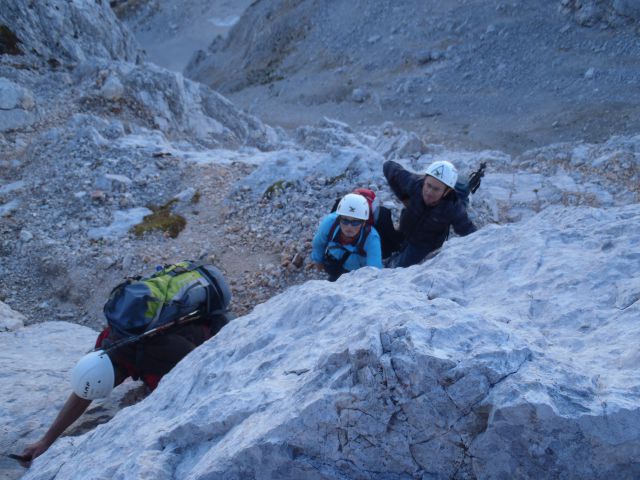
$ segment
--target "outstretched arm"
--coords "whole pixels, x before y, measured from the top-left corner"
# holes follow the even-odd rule
[[[62,433],[85,412],[92,400],[86,400],[73,393],[70,395],[56,418],[42,438],[36,442],[27,446],[22,454],[29,462],[45,452]]]
[[[463,207],[459,207],[456,216],[453,220],[452,224],[456,233],[461,236],[465,236],[470,234],[478,230],[471,220],[470,220],[466,211]]]
[[[91,400],[87,400],[80,397],[73,393],[71,393],[64,405],[47,431],[39,440],[34,443],[27,446],[21,455],[25,458],[24,466],[28,466],[30,462],[43,453],[59,438],[62,433],[80,417],[87,409],[91,403]],[[121,384],[128,376],[116,367],[114,386]]]
[[[398,163],[389,160],[383,163],[383,173],[386,178],[389,185],[396,197],[406,205],[411,193],[411,186],[418,176],[406,170]]]

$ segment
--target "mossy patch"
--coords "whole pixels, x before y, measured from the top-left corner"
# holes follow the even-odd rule
[[[291,182],[283,180],[280,180],[275,182],[270,186],[266,189],[262,197],[264,199],[270,199],[283,193],[285,189],[286,189],[291,187],[295,185]]]
[[[132,232],[139,237],[147,232],[157,230],[163,231],[167,235],[172,238],[176,238],[185,227],[187,222],[185,218],[180,215],[171,212],[171,207],[177,201],[174,199],[162,206],[148,206],[153,212],[152,214],[145,216],[142,222],[132,228]]]
[[[20,41],[13,31],[4,25],[0,25],[0,54],[22,55],[22,52],[18,46],[18,43],[22,43]]]
[[[326,185],[333,185],[347,178],[347,171],[343,173],[333,177],[328,178],[326,181]]]

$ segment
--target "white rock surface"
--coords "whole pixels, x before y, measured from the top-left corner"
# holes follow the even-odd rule
[[[12,309],[5,303],[0,301],[0,332],[10,331],[14,331],[24,326],[25,317],[21,314]]]
[[[160,68],[150,63],[135,65],[129,62],[117,62],[91,58],[79,64],[74,71],[74,80],[78,86],[91,100],[99,105],[105,102],[111,108],[120,111],[124,108],[139,117],[135,122],[140,126],[156,129],[171,137],[188,138],[207,147],[235,147],[247,145],[263,148],[272,148],[280,142],[278,133],[255,117],[238,109],[225,98],[203,85],[184,78],[181,74]]]
[[[20,206],[20,201],[15,199],[5,203],[1,204],[0,207],[0,217],[5,217],[10,215],[17,210]]]
[[[25,327],[20,326],[23,317],[0,301],[0,389],[2,393],[0,403],[0,450],[4,453],[21,453],[26,444],[36,441],[46,430],[70,393],[70,371],[80,357],[93,347],[98,332],[86,327],[66,322],[46,322]],[[67,435],[78,435],[108,420],[123,405],[130,404],[135,388],[139,387],[138,382],[127,382],[113,392],[110,398],[96,403],[67,431]],[[18,478],[23,469],[16,461],[4,456],[0,457],[0,479]],[[10,331],[5,331],[8,325]]]
[[[127,72],[122,80],[124,87],[132,99],[154,113],[154,126],[165,132],[172,134],[180,133],[193,136],[207,146],[248,145],[270,148],[279,141],[277,134],[272,128],[261,123],[258,119],[239,110],[224,97],[203,85],[184,78],[181,74],[169,71],[147,64],[144,69],[136,68]]]
[[[5,195],[9,193],[21,190],[25,187],[26,183],[24,181],[20,180],[21,181],[17,181],[5,184],[1,186],[0,187],[0,195]]]
[[[0,78],[0,110],[7,110],[19,108],[33,108],[33,102],[32,93],[5,78]]]
[[[124,91],[124,87],[118,77],[114,76],[109,76],[102,86],[99,91],[100,95],[106,99],[111,101],[118,100],[123,96]]]
[[[488,227],[468,237],[450,240],[436,258],[415,268],[392,270],[362,269],[333,283],[317,280],[289,290],[227,326],[220,334],[181,362],[152,395],[138,405],[121,411],[112,421],[73,441],[64,438],[33,465],[24,479],[171,478],[197,479],[294,478],[330,479],[487,478],[637,478],[640,473],[637,457],[640,441],[639,315],[640,204],[612,208],[550,207],[523,223]]]

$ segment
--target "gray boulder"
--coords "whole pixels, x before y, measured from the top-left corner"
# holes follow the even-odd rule
[[[283,293],[226,326],[218,335],[184,359],[146,400],[119,413],[112,421],[77,439],[62,439],[36,461],[24,479],[171,478],[210,479],[276,478],[353,479],[497,478],[634,479],[640,475],[637,453],[640,446],[640,385],[637,319],[640,306],[636,267],[629,259],[638,257],[637,232],[628,227],[640,221],[639,205],[607,209],[551,207],[522,224],[488,227],[466,238],[450,240],[436,258],[421,266],[395,270],[362,269],[335,282],[312,281]]]
[[[280,142],[277,132],[256,118],[235,107],[230,101],[204,85],[185,78],[179,73],[169,71],[148,63],[139,65],[123,62],[109,62],[104,60],[92,59],[78,65],[74,72],[74,79],[79,88],[97,105],[104,105],[113,109],[123,110],[136,117],[139,124],[149,129],[158,129],[171,138],[189,139],[206,147],[235,147],[248,145],[269,150]]]
[[[36,121],[35,108],[35,104],[32,92],[25,88],[5,78],[0,77],[0,131],[7,131],[32,125]]]
[[[591,27],[602,23],[606,25],[614,25],[626,22],[636,22],[640,20],[640,3],[635,0],[562,0],[561,5],[564,10],[572,15],[577,23],[582,26]]]
[[[23,315],[10,308],[8,305],[3,302],[0,302],[0,332],[9,331],[14,331],[24,326],[25,318]]]

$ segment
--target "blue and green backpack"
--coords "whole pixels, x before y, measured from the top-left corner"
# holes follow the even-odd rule
[[[213,265],[197,262],[186,261],[175,264],[159,267],[158,271],[149,276],[129,278],[114,288],[104,306],[104,313],[110,327],[119,335],[125,337],[136,336],[170,323],[188,315],[200,318],[205,318],[226,313],[231,299],[231,291],[222,273]]]

